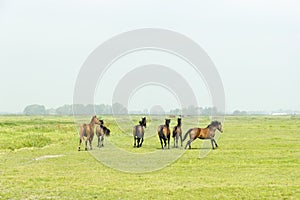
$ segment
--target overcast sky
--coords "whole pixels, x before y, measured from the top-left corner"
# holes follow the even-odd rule
[[[162,28],[175,31],[187,36],[199,44],[207,53],[214,62],[223,82],[226,98],[226,110],[231,111],[235,109],[246,110],[266,110],[287,109],[300,110],[300,60],[299,56],[300,48],[300,3],[296,0],[213,0],[209,1],[151,0],[103,0],[99,1],[75,0],[70,1],[62,0],[0,0],[0,112],[22,112],[25,106],[31,104],[42,104],[49,108],[73,103],[73,92],[76,79],[82,65],[92,51],[103,42],[120,33],[140,28]],[[143,91],[135,91],[135,96],[129,102],[144,101],[152,88],[147,88]],[[160,103],[168,109],[176,106],[176,102],[166,100],[173,97],[166,95],[165,101]],[[110,104],[109,99],[101,98],[101,94],[95,94],[96,104],[105,103]],[[150,99],[145,102],[146,107],[158,103]],[[204,98],[200,105],[210,105],[209,100]],[[140,56],[139,64],[149,64],[149,60],[142,60]]]

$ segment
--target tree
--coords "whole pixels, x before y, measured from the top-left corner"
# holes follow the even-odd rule
[[[247,112],[246,111],[242,111],[236,110],[231,114],[236,115],[247,115]]]
[[[62,106],[56,109],[56,113],[59,115],[71,115],[73,112],[72,106],[70,105],[65,105],[63,106]]]
[[[114,103],[112,106],[113,115],[114,114],[120,115],[124,114],[128,114],[127,108],[122,105],[123,104],[118,103]]]
[[[46,110],[44,105],[32,104],[34,105],[30,105],[26,106],[23,112],[26,115],[44,115],[46,114]]]

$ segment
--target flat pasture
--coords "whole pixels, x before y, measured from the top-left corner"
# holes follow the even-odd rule
[[[145,131],[145,140],[142,148],[133,148],[132,128],[134,123],[138,122],[141,116],[131,116],[129,122],[121,117],[105,116],[100,116],[111,130],[111,135],[105,139],[106,144],[110,143],[128,152],[144,154],[154,151],[160,151],[175,154],[181,152],[181,156],[161,169],[142,173],[123,172],[99,162],[92,154],[101,150],[96,147],[96,136],[93,142],[94,149],[90,152],[82,151],[78,152],[78,132],[72,116],[0,116],[0,199],[300,199],[300,116],[226,116],[223,128],[224,132],[218,135],[218,148],[209,152],[204,158],[199,158],[204,143],[210,141],[197,140],[192,143],[192,149],[184,151],[182,147],[178,149],[173,149],[173,139],[171,139],[169,150],[161,150],[159,140],[156,132],[157,124],[164,124],[164,116],[150,116]],[[204,127],[210,122],[209,117],[184,117],[182,121],[184,134],[189,128],[197,126]],[[142,157],[137,160],[145,165],[152,165],[154,161]],[[125,162],[119,154],[110,154],[115,159],[120,159],[120,165]],[[171,122],[171,128],[177,124],[174,117]]]

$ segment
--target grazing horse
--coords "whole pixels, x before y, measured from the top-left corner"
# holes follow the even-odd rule
[[[215,149],[214,145],[214,143],[217,148],[218,146],[214,138],[215,134],[215,131],[218,130],[222,133],[223,131],[221,122],[217,121],[213,121],[205,128],[193,128],[188,130],[183,139],[183,141],[187,138],[188,133],[189,134],[190,138],[185,147],[185,149],[186,149],[188,145],[191,150],[191,144],[194,140],[198,138],[201,139],[211,139],[212,149]]]
[[[100,126],[97,126],[96,129],[96,134],[98,138],[98,143],[97,147],[99,147],[99,148],[104,146],[104,138],[105,136],[109,136],[110,134],[110,129],[108,129],[105,125],[104,127],[104,122],[103,120],[99,120],[100,122]]]
[[[146,129],[146,117],[144,117],[143,116],[142,121],[139,121],[139,125],[134,126],[133,130],[134,142],[134,147],[138,147],[136,148],[142,147],[142,144],[144,140],[143,137],[144,139],[144,126]]]
[[[78,151],[80,151],[80,147],[83,140],[85,139],[85,150],[87,150],[87,143],[89,140],[90,149],[92,149],[92,142],[94,135],[94,126],[95,124],[99,124],[100,126],[100,122],[96,115],[94,116],[93,116],[89,124],[82,124],[80,127],[80,133],[79,131],[80,138],[79,142]]]
[[[174,138],[174,147],[178,148],[178,140],[180,136],[181,146],[182,148],[182,131],[181,127],[182,123],[181,120],[183,119],[179,118],[177,120],[177,124],[175,127],[174,125],[172,137]]]
[[[171,120],[169,119],[165,119],[165,124],[163,125],[158,126],[158,130],[157,128],[159,138],[160,140],[162,149],[165,149],[166,147],[166,143],[167,145],[166,141],[168,141],[168,150],[169,148],[170,136],[170,132],[169,125]],[[163,140],[164,142],[164,147],[163,144]]]

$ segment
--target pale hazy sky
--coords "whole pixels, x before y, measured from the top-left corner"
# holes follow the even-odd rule
[[[246,110],[264,110],[287,109],[300,110],[300,60],[299,56],[300,48],[300,3],[296,0],[213,0],[208,1],[150,0],[103,0],[99,1],[75,0],[71,1],[61,0],[27,0],[0,0],[0,111],[15,112],[21,112],[27,104],[42,104],[49,108],[73,103],[73,94],[75,81],[81,66],[91,52],[100,44],[115,35],[138,28],[160,28],[169,29],[183,34],[195,41],[204,49],[214,62],[223,82],[226,98],[226,110],[230,111],[235,109]],[[136,99],[144,99],[145,92],[136,92]],[[94,103],[110,103],[107,98]],[[209,101],[204,99],[203,106],[209,105]],[[173,105],[166,100],[160,104]]]

